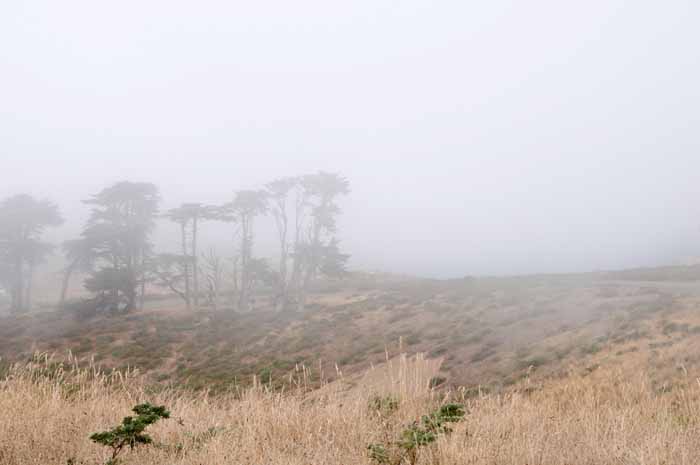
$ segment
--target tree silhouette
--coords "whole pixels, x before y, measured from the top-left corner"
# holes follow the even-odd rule
[[[199,310],[199,297],[200,293],[199,284],[198,228],[201,221],[218,219],[218,209],[197,203],[186,203],[177,208],[169,210],[164,216],[170,220],[177,223],[180,227],[182,255],[183,259],[179,261],[183,269],[182,279],[184,283],[183,298],[189,311],[194,303],[195,310]],[[192,286],[189,285],[192,280]]]
[[[298,302],[300,307],[304,306],[307,293],[311,283],[324,270],[321,266],[325,263],[325,270],[343,268],[348,256],[339,253],[338,242],[334,235],[337,231],[337,217],[341,211],[337,203],[338,196],[349,194],[349,182],[337,173],[319,172],[315,174],[303,176],[301,181],[305,194],[305,202],[309,210],[309,219],[304,239],[298,243],[294,252],[302,275],[301,281],[298,285]],[[332,268],[329,262],[331,260],[335,263]]]
[[[250,303],[250,293],[255,282],[253,278],[253,266],[257,267],[258,263],[253,263],[254,225],[255,218],[266,213],[268,209],[268,201],[267,192],[260,190],[243,190],[237,192],[233,201],[223,206],[219,211],[218,217],[222,220],[232,222],[237,225],[240,242],[237,265],[239,269],[238,278],[238,309],[248,308]]]
[[[279,260],[277,284],[278,286],[278,298],[283,307],[287,305],[288,299],[288,291],[289,281],[288,264],[290,257],[290,250],[289,235],[290,223],[289,202],[291,194],[297,190],[297,205],[299,201],[300,178],[296,177],[286,177],[278,179],[267,184],[266,188],[270,202],[270,211],[274,219],[279,243]],[[298,225],[298,219],[295,215],[300,212],[302,208],[297,208],[294,213]]]
[[[26,311],[31,301],[31,285],[33,273],[36,266],[41,263],[52,249],[51,245],[40,240],[46,228],[60,226],[63,222],[56,205],[46,200],[37,200],[29,195],[21,194],[6,199],[0,203],[0,260],[3,264],[3,274],[11,295],[11,312],[16,313]]]
[[[184,255],[163,253],[165,254],[159,254],[151,260],[148,268],[153,277],[153,282],[158,286],[169,289],[185,301],[189,311],[190,307],[191,297],[188,293],[190,290],[188,273],[192,266],[191,257]]]
[[[93,267],[96,259],[94,255],[93,245],[89,241],[90,238],[80,238],[66,241],[62,245],[63,252],[68,263],[63,272],[63,276],[59,306],[64,308],[67,296],[67,293],[73,273],[80,271],[80,272],[89,273],[93,271]]]
[[[146,265],[152,253],[152,246],[149,239],[153,229],[160,199],[157,187],[149,183],[120,182],[101,191],[84,202],[93,207],[90,216],[81,238],[89,245],[86,251],[97,266],[85,282],[86,289],[97,295],[101,306],[128,311],[135,308],[138,294],[138,287],[145,283]]]

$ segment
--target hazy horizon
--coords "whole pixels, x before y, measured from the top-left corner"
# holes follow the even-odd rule
[[[79,202],[114,181],[150,181],[161,187],[164,210],[185,202],[224,203],[239,189],[257,188],[278,177],[322,170],[341,173],[350,181],[352,193],[341,201],[340,235],[343,249],[352,255],[350,268],[439,277],[585,271],[683,263],[700,257],[700,156],[700,108],[697,16],[700,6],[693,2],[594,1],[583,4],[504,2],[355,2],[341,5],[318,1],[241,4],[226,2],[121,2],[117,4],[41,1],[0,5],[0,198],[24,192],[55,201],[68,221],[51,239],[68,239],[78,234],[88,210]],[[206,225],[203,244],[224,242],[229,226]],[[260,221],[262,236],[255,253],[272,257],[275,244]],[[156,235],[160,244],[177,236],[176,228],[163,225]]]

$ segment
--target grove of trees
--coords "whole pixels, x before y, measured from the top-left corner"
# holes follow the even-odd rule
[[[320,277],[341,277],[345,272],[349,256],[341,252],[337,235],[338,199],[349,193],[349,182],[337,173],[319,172],[311,174],[274,180],[258,190],[236,191],[230,201],[220,206],[189,202],[160,213],[160,191],[154,184],[139,182],[119,182],[92,195],[83,202],[90,207],[90,213],[79,237],[63,242],[61,249],[65,262],[58,299],[61,306],[74,305],[93,311],[129,312],[142,305],[149,285],[159,287],[181,298],[188,309],[198,311],[204,306],[220,309],[222,297],[227,296],[227,306],[243,312],[253,307],[256,289],[265,288],[271,292],[273,304],[279,310],[303,308],[313,282]],[[36,269],[55,248],[42,239],[46,229],[61,225],[63,221],[56,204],[26,195],[17,195],[0,202],[0,287],[9,293],[11,312],[26,312],[31,306],[32,280]],[[211,247],[204,254],[200,250],[200,229],[205,222],[218,222],[229,225],[230,253],[224,257]],[[271,216],[278,245],[277,258],[272,262],[255,255],[257,223]],[[152,237],[158,219],[166,219],[176,227],[180,246],[177,252],[156,253]],[[83,286],[90,298],[69,302],[69,288],[76,273],[84,277]]]

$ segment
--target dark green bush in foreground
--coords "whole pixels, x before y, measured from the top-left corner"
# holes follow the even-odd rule
[[[398,465],[406,462],[411,465],[416,465],[420,448],[436,441],[440,435],[452,433],[451,424],[461,421],[465,414],[464,406],[457,404],[447,404],[429,415],[423,416],[421,420],[412,423],[404,430],[396,442],[389,444],[372,444],[368,446],[370,458],[379,464]]]
[[[147,427],[155,423],[161,419],[169,419],[170,413],[162,406],[154,406],[148,403],[137,405],[132,411],[138,415],[134,417],[130,416],[123,418],[122,424],[108,431],[96,433],[89,437],[94,442],[112,448],[112,456],[106,465],[116,465],[119,455],[127,445],[131,450],[139,445],[152,444],[152,438],[144,432]]]

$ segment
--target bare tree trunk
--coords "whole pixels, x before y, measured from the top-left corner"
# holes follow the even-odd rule
[[[280,252],[279,275],[279,298],[281,301],[281,308],[284,308],[288,299],[288,255],[287,232],[287,220],[286,215],[281,219],[282,223],[280,233]]]
[[[314,221],[313,226],[313,233],[310,239],[309,248],[307,252],[308,257],[304,264],[306,269],[302,269],[303,281],[300,287],[301,290],[298,305],[299,310],[303,310],[306,304],[306,300],[311,283],[316,276],[319,266],[319,254],[321,243],[321,226],[318,221]]]
[[[25,288],[25,300],[24,304],[27,311],[30,311],[32,306],[32,299],[33,281],[35,268],[34,264],[30,262],[28,266],[27,282]]]
[[[238,307],[240,311],[246,308],[247,294],[247,260],[246,253],[244,250],[241,255],[240,268],[240,281],[239,294]],[[243,240],[243,244],[245,244],[245,240]]]
[[[294,254],[292,266],[292,275],[288,285],[288,294],[287,298],[289,298],[289,289],[292,289],[296,297],[299,308],[303,308],[301,302],[304,298],[302,294],[301,283],[303,268],[303,256],[301,248],[302,236],[302,232],[304,225],[304,215],[305,195],[301,192],[297,191],[295,206],[295,227],[294,248],[293,250]],[[290,303],[285,302],[285,307]]]
[[[146,288],[145,269],[144,271],[145,264],[145,260],[142,256],[141,263],[142,263],[141,268],[142,269],[141,274],[140,292],[139,309],[143,311],[145,304],[145,294]]]
[[[189,262],[189,257],[187,247],[186,222],[182,220],[181,225],[182,253],[185,259],[184,264],[185,297],[186,306],[188,311],[191,310],[191,296],[190,285]]]
[[[241,282],[239,298],[239,309],[248,309],[249,298],[248,293],[250,276],[249,275],[249,265],[251,241],[249,234],[250,225],[247,219],[243,218],[241,224],[242,237],[241,246],[241,271],[240,269]]]
[[[137,294],[136,287],[132,287],[130,286],[126,295],[127,300],[126,307],[124,310],[125,314],[135,309],[136,307],[136,301],[137,299],[136,292]]]
[[[222,266],[220,258],[212,247],[207,254],[204,255],[206,270],[206,278],[208,286],[207,295],[208,300],[214,311],[217,311],[219,306],[219,296],[222,279]]]
[[[63,275],[61,291],[59,304],[59,308],[64,308],[67,297],[67,293],[71,278],[74,271],[77,265],[77,260],[72,261],[64,271]]]
[[[13,293],[13,313],[20,313],[24,311],[24,282],[23,273],[24,275],[23,265],[21,259],[16,262],[15,269],[15,283]]]
[[[279,258],[277,295],[275,297],[274,304],[277,309],[282,309],[286,306],[287,296],[288,274],[288,253],[289,247],[287,239],[288,231],[288,217],[286,205],[288,191],[283,192],[278,192],[275,198],[275,203],[272,212],[274,217],[277,230],[279,245]]]
[[[233,288],[233,292],[234,298],[232,303],[237,310],[238,308],[238,299],[235,297],[238,297],[240,292],[239,279],[239,257],[234,257],[233,261],[232,276]]]
[[[281,254],[280,260],[279,283],[278,282],[279,287],[277,295],[275,297],[275,306],[277,310],[283,310],[286,306],[288,299],[287,264],[288,259],[288,255],[286,251]]]
[[[11,300],[10,310],[13,314],[17,313],[17,300],[16,289],[14,285],[10,288]]]
[[[287,296],[288,300],[285,304],[286,307],[289,303],[289,298],[291,293],[293,293],[298,301],[300,297],[300,287],[302,267],[302,261],[300,255],[301,252],[298,244],[297,246],[296,244],[295,249],[294,257],[292,265],[292,274],[288,286],[288,294]]]
[[[213,289],[213,307],[215,311],[218,311],[219,305],[219,299],[220,291],[222,280],[222,273],[220,259],[216,258],[216,267],[213,273],[214,276],[212,285]]]
[[[11,312],[16,315],[20,310],[21,300],[19,297],[18,290],[17,280],[15,277],[15,281],[12,285],[10,290],[11,296]]]
[[[197,243],[198,223],[198,219],[196,216],[193,218],[192,235],[192,243],[191,248],[193,265],[193,293],[194,307],[195,311],[199,311],[199,273],[198,260]]]

